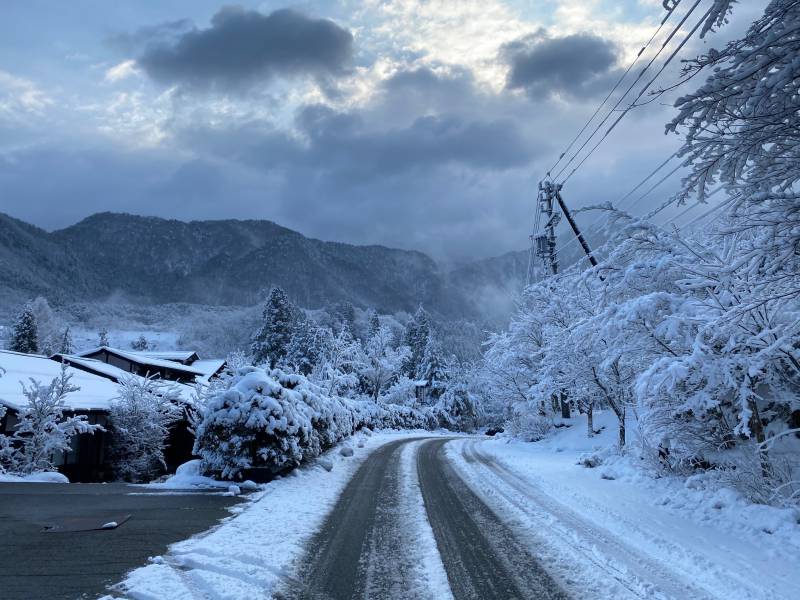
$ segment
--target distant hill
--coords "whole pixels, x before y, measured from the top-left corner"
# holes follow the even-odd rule
[[[474,318],[505,321],[513,309],[514,301],[524,286],[528,265],[527,250],[476,261],[447,272],[422,252],[320,241],[265,220],[180,221],[113,213],[97,213],[67,228],[50,233],[0,212],[0,313],[15,313],[19,304],[39,294],[58,304],[116,299],[135,304],[188,303],[223,306],[249,306],[261,302],[270,286],[281,285],[298,305],[314,309],[338,302],[350,302],[363,308],[373,307],[381,312],[414,311],[420,303],[443,318]],[[579,246],[566,247],[561,264],[569,265],[578,258]]]
[[[88,268],[83,261],[50,233],[21,221],[0,213],[0,303],[8,308],[37,295],[44,295],[56,302],[70,301],[90,297],[100,289],[101,283],[93,268]]]

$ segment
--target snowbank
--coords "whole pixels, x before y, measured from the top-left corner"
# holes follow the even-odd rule
[[[0,483],[66,483],[66,484],[70,483],[68,478],[62,474],[57,472],[50,472],[45,471],[24,475],[18,475],[4,474],[0,473]]]
[[[587,439],[585,417],[574,418],[571,426],[538,443],[527,443],[501,437],[481,442],[458,442],[448,445],[448,454],[469,483],[496,511],[514,522],[553,564],[570,564],[561,577],[580,584],[575,597],[598,598],[631,598],[629,590],[646,593],[649,582],[672,587],[671,593],[683,597],[770,599],[800,597],[800,569],[796,568],[800,545],[800,511],[748,503],[732,489],[720,488],[712,473],[686,478],[651,476],[633,452],[622,456],[613,450],[617,434],[615,417],[609,412],[595,413],[595,428],[603,428],[599,435]],[[500,477],[476,459],[484,454],[500,465]],[[586,468],[587,456],[596,467]],[[678,589],[683,584],[693,589]]]
[[[215,488],[229,490],[234,487],[240,490],[251,491],[258,489],[258,485],[251,481],[240,482],[237,486],[231,486],[231,481],[220,481],[202,474],[202,461],[199,459],[194,459],[183,464],[178,467],[175,474],[162,482],[144,484],[144,487],[160,489],[186,490],[199,488],[204,489]]]

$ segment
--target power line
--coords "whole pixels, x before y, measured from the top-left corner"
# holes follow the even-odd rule
[[[681,0],[678,0],[675,5],[667,13],[664,17],[656,30],[650,38],[638,52],[634,59],[620,77],[615,84],[595,110],[589,119],[578,132],[571,141],[555,162],[547,171],[545,176],[549,177],[551,173],[586,130],[607,102],[618,88],[641,57],[645,51],[662,29],[679,4]]]
[[[672,53],[664,62],[656,74],[651,79],[641,90],[631,105],[624,110],[590,151],[569,174],[561,183],[566,183],[572,176],[586,161],[602,143],[628,113],[631,109],[635,107],[637,102],[661,74],[679,52],[704,22],[710,14],[713,7],[709,7],[705,14],[698,21],[689,33]],[[700,0],[695,4],[690,11],[696,7]]]
[[[664,50],[672,39],[680,30],[688,18],[695,10],[702,0],[695,0],[695,2],[677,25],[666,38],[657,52],[645,66],[607,114],[597,125],[589,136],[555,176],[554,179],[558,179],[561,175],[572,163],[600,130],[622,103],[626,96],[635,88],[638,83]]]
[[[616,205],[619,209],[625,202],[632,195],[653,177],[674,158],[678,155],[674,153],[660,164],[626,194],[617,201]],[[637,202],[650,193],[655,188],[651,188],[648,192],[638,198],[635,202]],[[675,169],[669,174],[672,175],[678,169]],[[656,188],[661,182],[655,186]]]

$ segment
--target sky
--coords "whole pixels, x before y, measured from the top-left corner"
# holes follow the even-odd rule
[[[538,182],[600,103],[666,14],[660,0],[347,0],[220,3],[215,1],[4,0],[0,6],[0,211],[50,230],[68,226],[97,211],[113,211],[180,219],[268,219],[319,239],[421,250],[442,261],[459,262],[526,248],[531,230]],[[563,195],[573,208],[616,201],[680,146],[680,136],[663,133],[674,113],[674,99],[698,84],[694,80],[633,110],[565,185]],[[688,59],[741,33],[767,2],[749,0],[738,5],[728,26],[700,40],[694,37],[678,56]],[[677,189],[680,171],[649,196],[629,208],[642,215]],[[681,79],[677,60],[658,79],[656,86],[669,86]],[[579,212],[578,219],[592,234],[595,218],[592,212]],[[637,69],[665,39],[666,27],[637,64]],[[669,25],[675,24],[691,0],[683,0]]]

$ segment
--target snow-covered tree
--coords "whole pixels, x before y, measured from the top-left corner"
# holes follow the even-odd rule
[[[403,369],[406,375],[411,379],[418,378],[420,365],[422,364],[427,343],[431,336],[431,328],[430,319],[427,313],[421,305],[407,324],[403,339],[403,344],[409,348],[409,354],[404,363]]]
[[[136,351],[146,351],[150,349],[150,344],[144,334],[141,334],[137,339],[131,342],[131,348]]]
[[[194,453],[202,458],[206,470],[217,473],[224,478],[235,478],[245,469],[262,467],[277,472],[297,465],[304,459],[304,448],[311,442],[312,426],[299,392],[287,388],[262,369],[246,366],[235,376],[231,388],[211,398],[203,410],[202,419],[197,427]]]
[[[62,364],[60,375],[45,385],[32,378],[28,385],[22,383],[26,403],[18,413],[18,423],[12,436],[11,441],[15,449],[12,459],[13,471],[27,474],[39,471],[49,471],[54,469],[54,461],[58,455],[69,451],[72,437],[79,434],[90,433],[104,429],[99,425],[89,424],[84,415],[64,417],[65,398],[68,394],[76,392],[80,389],[70,383],[71,375],[67,370],[66,365]]]
[[[296,320],[293,327],[290,340],[286,348],[286,353],[280,360],[281,364],[285,365],[304,375],[310,374],[321,358],[326,344],[332,335],[331,330],[319,326],[311,320],[303,317]]]
[[[670,132],[686,127],[685,143],[681,151],[693,168],[685,183],[685,193],[696,191],[702,195],[718,180],[730,185],[744,188],[748,194],[790,190],[800,179],[800,171],[797,166],[800,155],[800,133],[797,126],[797,82],[800,77],[800,65],[796,59],[800,46],[800,5],[794,0],[772,0],[767,6],[762,17],[754,22],[744,37],[730,42],[721,50],[713,50],[688,64],[687,71],[692,75],[704,70],[711,72],[705,83],[695,91],[680,98],[676,103],[679,113],[667,127]]]
[[[262,322],[252,341],[251,348],[254,364],[267,364],[271,367],[276,366],[286,355],[291,339],[297,317],[297,311],[282,288],[273,287],[265,304],[262,316]]]
[[[361,354],[361,346],[350,333],[349,328],[344,326],[335,334],[327,328],[322,350],[314,367],[311,378],[322,386],[328,396],[348,395],[356,388],[359,382],[357,371]]]
[[[27,304],[17,318],[12,328],[12,332],[8,347],[12,351],[29,354],[35,354],[39,352],[37,327],[36,318],[31,305]]]
[[[108,335],[108,331],[106,327],[102,327],[98,333],[98,346],[106,347],[110,346]]]
[[[67,326],[64,331],[59,349],[59,353],[64,354],[71,354],[73,351],[73,344],[69,325]]]
[[[120,380],[118,388],[118,395],[111,403],[109,417],[113,440],[110,450],[111,461],[116,475],[119,479],[135,482],[148,481],[157,475],[159,471],[166,468],[164,461],[164,452],[169,434],[170,425],[180,418],[181,411],[178,405],[178,392],[171,386],[153,379],[133,376]]]
[[[381,326],[376,333],[366,341],[359,370],[359,375],[367,394],[373,401],[377,402],[383,393],[399,376],[403,367],[410,355],[410,349],[406,346],[400,346],[396,348],[393,345],[393,336],[390,329],[386,326]]]
[[[474,387],[476,383],[475,366],[466,364],[458,364],[452,361],[447,366],[447,377],[448,385],[439,398],[435,406],[442,426],[450,429],[462,431],[471,431],[475,430],[484,417],[479,394],[475,393]]]
[[[54,313],[47,300],[43,297],[39,296],[31,303],[31,309],[35,318],[37,330],[37,340],[38,352],[45,355],[50,355],[55,354],[59,350],[62,340],[65,326],[62,320]]]
[[[378,312],[371,308],[368,315],[368,332],[367,332],[369,336],[375,335],[379,329],[381,324]]]
[[[426,398],[433,405],[444,392],[446,387],[449,371],[447,361],[440,343],[429,334],[421,360],[417,368],[416,376],[418,380],[425,380]]]

